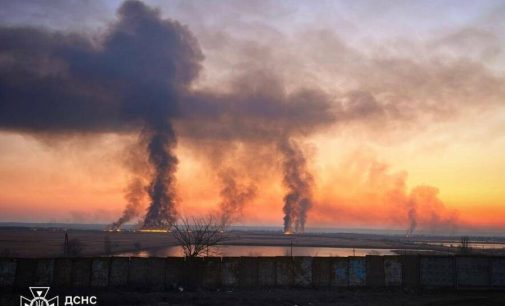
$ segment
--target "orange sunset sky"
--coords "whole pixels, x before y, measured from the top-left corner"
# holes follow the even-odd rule
[[[308,212],[307,227],[347,227],[401,229],[407,228],[409,203],[417,199],[418,228],[429,232],[467,230],[505,230],[505,25],[503,19],[505,5],[492,1],[468,1],[467,5],[458,5],[460,1],[413,2],[339,1],[304,2],[254,1],[235,2],[177,1],[144,1],[149,9],[156,8],[153,18],[180,22],[193,35],[202,54],[199,70],[187,84],[189,92],[210,93],[217,105],[224,96],[233,111],[235,99],[255,110],[253,97],[283,101],[279,117],[268,118],[271,113],[259,111],[257,117],[238,111],[225,118],[219,116],[219,131],[238,130],[234,122],[247,122],[245,126],[255,136],[205,137],[196,133],[216,124],[214,117],[188,124],[185,116],[173,119],[177,143],[175,153],[179,161],[176,173],[177,215],[202,215],[220,211],[220,171],[232,168],[241,184],[254,184],[257,194],[245,204],[234,224],[282,226],[284,196],[286,191],[282,176],[282,156],[265,134],[289,121],[295,131],[289,136],[300,143],[310,172],[314,178],[312,205]],[[142,130],[129,128],[79,131],[25,127],[11,121],[8,114],[0,116],[0,221],[43,222],[110,223],[120,216],[125,205],[125,188],[132,177],[127,156]],[[0,14],[1,36],[8,29],[36,26],[49,32],[73,33],[88,38],[98,45],[122,15],[117,10],[122,1],[85,2],[78,11],[70,5],[58,2],[49,5],[12,1]],[[300,89],[318,91],[332,115],[331,120],[313,118],[303,130],[309,113],[282,111]],[[1,92],[11,87],[10,48],[0,46],[0,110],[12,107]],[[40,70],[60,72],[60,62],[49,59]],[[307,97],[308,108],[313,100]]]

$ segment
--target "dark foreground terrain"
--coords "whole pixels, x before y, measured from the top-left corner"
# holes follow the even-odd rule
[[[134,305],[138,306],[187,305],[249,305],[253,306],[262,305],[310,305],[314,306],[321,305],[386,305],[390,306],[397,305],[505,305],[505,292],[493,291],[467,291],[463,292],[447,291],[405,291],[398,289],[369,289],[336,291],[332,290],[297,289],[264,289],[258,290],[211,291],[153,292],[149,293],[141,292],[59,292],[61,305],[65,304],[61,296],[70,295],[96,295],[98,299],[97,305]],[[19,305],[19,294],[27,295],[27,292],[2,292],[0,300],[0,305],[4,306],[13,305]]]

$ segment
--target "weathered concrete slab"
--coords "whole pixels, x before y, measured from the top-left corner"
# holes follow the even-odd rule
[[[16,272],[15,283],[16,287],[23,287],[32,286],[34,280],[36,275],[37,265],[37,259],[17,259],[17,268]]]
[[[165,260],[162,258],[145,258],[131,257],[128,270],[128,285],[134,288],[145,289],[160,289],[164,288],[165,280],[164,276],[165,274]]]
[[[349,257],[349,286],[365,286],[366,282],[367,273],[366,268],[366,259],[363,257]]]
[[[300,287],[310,287],[312,284],[312,265],[313,257],[293,257],[293,269],[294,285]]]
[[[94,287],[107,287],[109,282],[109,278],[110,260],[109,258],[96,258],[92,260],[91,282],[91,286]]]
[[[420,282],[422,286],[430,288],[439,287],[453,287],[454,285],[455,274],[454,273],[454,258],[447,256],[440,256],[424,257],[424,256],[420,258]]]
[[[239,275],[240,261],[240,257],[227,257],[223,259],[221,265],[222,265],[221,272],[221,282],[223,286],[228,287],[234,287],[239,285]]]
[[[457,287],[485,287],[490,285],[490,262],[488,258],[482,257],[456,257],[457,279]]]
[[[15,259],[5,258],[1,258],[0,261],[0,287],[9,287],[14,285],[16,273],[16,261]]]
[[[221,283],[221,258],[217,257],[208,257],[204,259],[204,270],[205,270],[203,279],[202,283],[203,287],[208,288],[216,288],[220,287]]]
[[[77,288],[88,287],[90,286],[91,276],[91,264],[92,262],[91,258],[81,258],[77,259],[72,259],[72,286]]]
[[[185,273],[184,272],[183,267],[184,262],[184,258],[169,257],[165,259],[165,288],[169,289],[173,289],[177,288],[180,283],[182,278],[181,274]]]
[[[54,259],[37,259],[37,261],[36,272],[33,280],[32,281],[32,286],[49,286],[53,283],[54,263]]]
[[[402,286],[406,288],[414,288],[419,286],[420,282],[420,275],[419,256],[415,255],[406,255],[401,257],[402,267]]]
[[[384,258],[384,261],[385,284],[387,286],[401,286],[402,284],[402,267],[401,260],[399,257],[395,256],[388,256]]]
[[[331,269],[332,274],[331,275],[331,286],[338,287],[347,287],[349,284],[349,262],[347,257],[338,257],[332,258]]]
[[[129,264],[128,271],[128,286],[135,288],[146,288],[147,286],[146,280],[148,276],[147,269],[147,258],[132,257]]]
[[[505,258],[501,257],[502,258],[495,258],[491,259],[491,286],[496,287],[505,287]]]
[[[54,269],[53,282],[54,286],[62,288],[70,287],[72,284],[72,260],[68,258],[55,258]]]
[[[314,257],[312,264],[312,283],[314,287],[319,288],[329,287],[331,283],[331,275],[332,267],[331,269],[332,258],[328,257]]]
[[[181,285],[186,288],[193,288],[193,289],[197,288],[202,287],[204,274],[205,274],[205,268],[204,259],[200,257],[194,258],[185,258],[183,269],[184,272],[181,275]]]
[[[129,263],[129,258],[125,257],[111,257],[110,267],[109,282],[109,286],[114,287],[119,287],[126,286],[128,281]]]
[[[241,287],[252,288],[257,286],[258,280],[258,257],[240,257],[239,276],[239,283]]]
[[[271,287],[275,285],[276,284],[276,280],[275,257],[261,257],[259,261],[258,262],[258,286],[263,287]]]
[[[370,287],[381,287],[385,286],[384,256],[378,256],[370,255],[366,257],[366,285]]]
[[[165,260],[162,258],[148,258],[146,268],[147,268],[146,283],[148,288],[152,289],[159,290],[164,288],[165,280]]]
[[[293,285],[293,259],[290,257],[276,257],[276,285],[279,286],[284,286],[284,287]]]

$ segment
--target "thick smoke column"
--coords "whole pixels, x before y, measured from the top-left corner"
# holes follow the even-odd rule
[[[173,152],[175,144],[175,135],[171,127],[168,127],[154,132],[154,134],[148,136],[150,140],[148,146],[149,160],[154,170],[154,174],[149,187],[149,194],[151,202],[144,221],[144,228],[170,228],[175,221],[176,217],[175,202],[175,192],[174,188],[177,159]]]
[[[126,206],[120,218],[115,222],[110,225],[109,230],[117,230],[125,223],[130,221],[135,218],[142,216],[145,208],[144,202],[145,196],[145,187],[142,179],[138,178],[133,178],[130,182],[128,186],[125,191],[125,198],[127,202]]]
[[[118,18],[104,34],[94,39],[81,34],[54,32],[31,28],[0,27],[0,88],[0,129],[22,131],[47,135],[85,134],[113,132],[118,133],[137,133],[142,130],[138,145],[146,150],[150,168],[147,187],[150,201],[144,227],[166,227],[171,225],[175,219],[174,178],[177,162],[174,152],[176,137],[171,121],[180,116],[181,97],[188,93],[190,82],[197,77],[203,56],[196,40],[187,28],[174,21],[161,19],[159,11],[150,8],[138,1],[125,1],[118,10]],[[136,200],[129,199],[125,214],[120,223],[132,216]]]
[[[254,185],[245,185],[238,182],[236,173],[232,170],[228,170],[220,171],[219,176],[221,181],[222,187],[220,191],[221,201],[219,204],[221,215],[221,224],[224,228],[229,225],[239,217],[245,204],[256,196],[256,189]]]
[[[407,205],[408,213],[408,226],[406,234],[406,238],[412,236],[417,226],[417,215],[416,206],[414,202],[409,201]]]
[[[284,220],[284,233],[304,232],[308,209],[312,206],[312,193],[313,179],[312,175],[308,172],[306,160],[301,150],[296,142],[292,140],[286,140],[279,143],[279,148],[283,156],[283,181],[288,189],[288,193],[284,196],[284,205],[283,210],[285,215]]]

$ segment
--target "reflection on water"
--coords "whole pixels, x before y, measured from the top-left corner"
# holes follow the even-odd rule
[[[225,257],[238,256],[259,256],[309,256],[318,257],[341,256],[355,256],[378,255],[394,255],[393,250],[389,249],[336,248],[328,247],[293,247],[291,251],[291,246],[248,246],[224,245],[222,246],[217,246],[215,252],[208,255],[215,256],[221,256]],[[148,257],[152,256],[159,257],[182,257],[183,255],[182,249],[178,246],[164,248],[155,250],[122,253],[118,256],[131,256]]]

